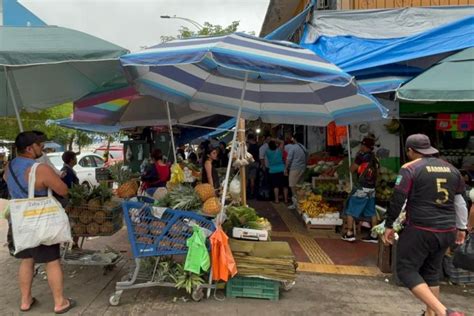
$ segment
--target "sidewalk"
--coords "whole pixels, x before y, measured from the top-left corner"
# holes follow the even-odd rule
[[[227,299],[220,301],[211,298],[197,303],[192,301],[184,302],[180,299],[184,294],[171,288],[156,288],[125,291],[122,296],[120,305],[116,307],[109,306],[108,301],[116,283],[127,271],[131,258],[126,254],[127,258],[112,271],[105,275],[100,267],[91,267],[65,266],[65,293],[78,301],[78,306],[67,315],[105,315],[109,316],[122,315],[207,315],[211,314],[236,315],[392,315],[420,315],[423,307],[407,290],[385,282],[385,277],[359,277],[323,274],[299,274],[295,287],[290,292],[281,292],[280,300],[276,302],[250,299]],[[2,285],[0,296],[1,315],[18,315],[19,297],[16,275],[18,267],[18,261],[9,256],[6,247],[0,248],[0,280]],[[474,287],[444,286],[442,290],[442,300],[452,308],[463,310],[469,315],[474,315]],[[39,302],[27,315],[39,315],[52,314],[52,299],[44,275],[39,275],[34,279],[33,293]],[[86,243],[87,248],[102,247],[107,244],[119,250],[125,250],[129,248],[125,229],[112,237],[95,239]],[[0,239],[2,246],[5,242],[6,228],[5,221],[0,221]],[[218,292],[218,297],[222,297],[224,293]],[[178,298],[177,303],[173,302],[174,297]]]

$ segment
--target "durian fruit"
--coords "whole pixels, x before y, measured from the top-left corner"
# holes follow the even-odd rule
[[[203,211],[204,214],[211,215],[215,215],[219,213],[221,209],[221,204],[218,198],[216,197],[211,197],[204,202],[202,211]]]
[[[207,201],[209,198],[217,196],[215,195],[215,191],[212,185],[208,184],[197,184],[195,188],[196,193],[197,193],[203,202]]]

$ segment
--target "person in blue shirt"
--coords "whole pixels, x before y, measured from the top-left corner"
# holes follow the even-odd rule
[[[70,188],[74,185],[78,185],[79,184],[79,180],[76,173],[73,168],[77,163],[77,156],[75,152],[71,151],[67,151],[63,153],[62,158],[64,165],[62,169],[61,170],[62,176],[63,174],[62,181],[68,186],[66,187]]]
[[[271,140],[268,144],[268,148],[265,153],[265,157],[268,163],[269,175],[269,180],[274,192],[275,203],[279,203],[279,198],[280,188],[283,188],[284,201],[287,205],[288,201],[288,188],[287,179],[284,175],[285,168],[285,164],[283,158],[283,154],[282,143],[278,143],[282,146],[277,146],[277,141]]]

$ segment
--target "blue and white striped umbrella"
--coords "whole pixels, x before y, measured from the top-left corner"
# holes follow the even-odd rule
[[[177,104],[187,103],[195,110],[230,116],[238,116],[239,106],[242,106],[242,118],[253,120],[260,118],[263,122],[324,126],[333,121],[340,125],[379,119],[385,114],[385,108],[355,83],[354,78],[337,67],[318,56],[313,52],[291,43],[270,41],[240,33],[225,36],[177,40],[161,44],[140,52],[125,55],[121,57],[122,65],[140,93],[153,96]],[[244,88],[244,101],[240,103]]]

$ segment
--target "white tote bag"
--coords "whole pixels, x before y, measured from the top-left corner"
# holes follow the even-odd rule
[[[9,206],[12,225],[13,238],[15,247],[15,254],[23,250],[36,247],[40,245],[51,245],[59,243],[72,241],[70,225],[68,217],[60,203],[53,197],[51,189],[48,189],[48,197],[34,197],[36,177],[36,170],[39,163],[35,163],[31,168],[28,185],[28,199],[16,199],[10,200]]]

